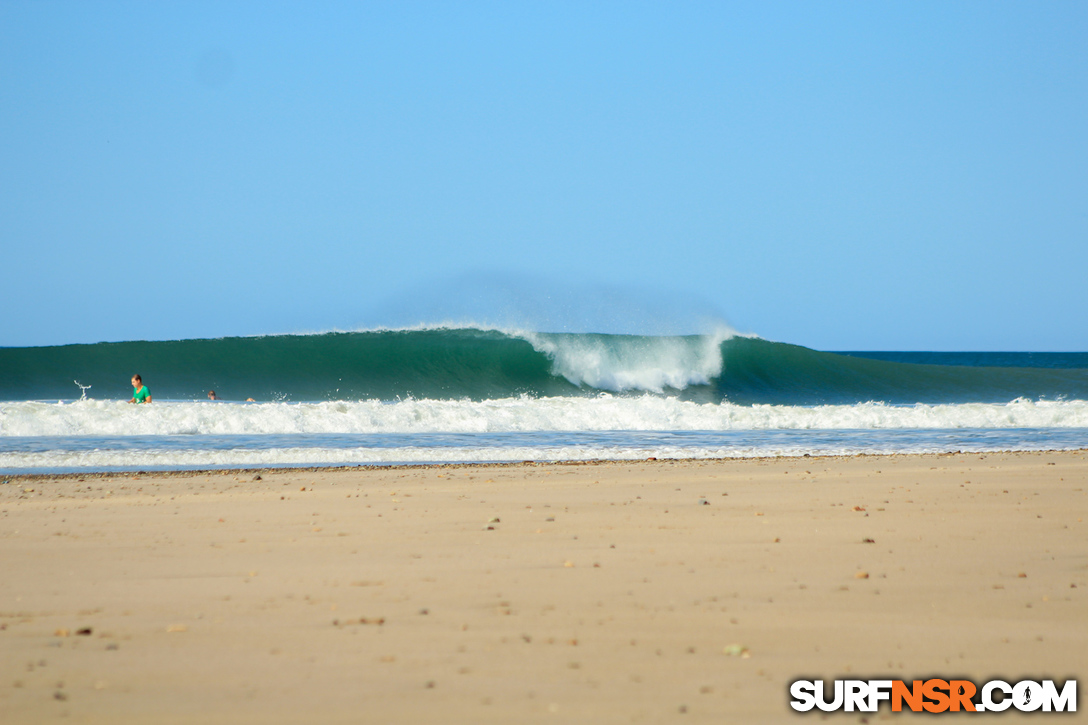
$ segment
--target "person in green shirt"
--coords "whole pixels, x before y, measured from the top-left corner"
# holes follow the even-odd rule
[[[133,376],[131,381],[133,386],[133,398],[128,402],[141,404],[153,402],[149,389],[142,384],[141,376],[137,374]]]

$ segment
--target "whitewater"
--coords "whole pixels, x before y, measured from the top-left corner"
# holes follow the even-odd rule
[[[114,401],[14,402],[0,404],[0,472],[17,472],[285,466],[524,461],[665,459],[973,451],[1074,449],[1088,447],[1088,401],[1015,401],[1005,404],[890,405],[881,403],[803,407],[796,406],[695,403],[662,396],[623,397],[603,394],[590,398],[515,398],[475,402],[426,400],[287,403],[160,402],[144,407]]]
[[[1088,448],[1088,353],[831,353],[719,331],[706,335],[648,336],[508,331],[478,328],[425,328],[421,329],[0,349],[0,472],[121,470],[406,463],[732,457]],[[156,399],[148,406],[128,405],[127,377],[139,370]],[[226,401],[207,401],[206,392],[213,387]]]
[[[622,397],[605,394],[590,398],[516,398],[481,401],[439,401],[431,400],[282,403],[159,402],[145,407],[115,401],[29,402],[0,403],[0,437],[97,436],[319,435],[324,434],[358,435],[436,433],[513,433],[539,431],[669,431],[949,429],[964,428],[1088,428],[1088,401],[1042,401],[1016,400],[1006,404],[891,405],[875,402],[847,405],[805,406],[702,404],[661,396]]]

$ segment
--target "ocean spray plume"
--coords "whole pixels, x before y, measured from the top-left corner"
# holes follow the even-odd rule
[[[682,390],[694,385],[707,385],[722,372],[721,343],[733,335],[723,330],[715,335],[672,337],[642,337],[588,334],[577,335],[562,333],[529,333],[524,336],[535,348],[552,359],[552,372],[575,385],[616,392]]]
[[[731,329],[721,313],[714,305],[690,293],[626,285],[577,283],[535,275],[480,270],[450,277],[434,279],[405,289],[375,310],[371,319],[385,327],[416,329],[420,327],[476,328],[516,331],[622,334],[640,336],[668,336],[713,333],[718,330]]]

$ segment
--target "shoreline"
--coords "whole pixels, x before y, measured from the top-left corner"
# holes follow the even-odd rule
[[[0,486],[0,540],[6,572],[0,583],[0,718],[9,723],[274,723],[317,722],[465,723],[796,722],[786,692],[793,679],[873,678],[1064,679],[1088,672],[1088,450],[1043,452],[913,454],[692,460],[189,471],[34,477]],[[857,722],[858,713],[830,716]]]
[[[546,466],[611,466],[650,463],[663,464],[698,463],[721,463],[743,461],[757,461],[761,462],[803,460],[817,461],[861,459],[893,459],[911,457],[946,457],[960,455],[1042,455],[1051,453],[1088,454],[1088,448],[1064,449],[978,451],[960,450],[947,452],[905,453],[858,453],[838,455],[809,454],[719,458],[681,458],[605,459],[538,461],[455,462],[445,463],[434,462],[397,464],[381,463],[366,463],[320,466],[278,466],[219,468],[188,468],[153,470],[133,470],[42,473],[0,473],[0,478],[9,483],[19,481],[66,480],[93,478],[112,478],[138,476],[142,478],[174,478],[203,475],[259,475],[263,473],[286,473],[297,474],[360,471],[386,471],[477,468],[528,468]]]

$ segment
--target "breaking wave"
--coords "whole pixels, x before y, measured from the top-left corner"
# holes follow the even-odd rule
[[[518,332],[471,328],[440,328],[174,341],[106,343],[30,348],[0,348],[0,401],[71,400],[81,393],[77,380],[91,399],[129,399],[128,377],[139,371],[157,400],[203,400],[211,388],[226,400],[287,401],[507,401],[520,399],[594,398],[603,393],[636,397],[647,411],[652,409],[644,393],[692,403],[804,406],[879,402],[896,405],[980,403],[1003,404],[1013,400],[1088,400],[1088,358],[1081,367],[1017,367],[970,364],[919,364],[824,352],[723,332],[707,335],[659,336]]]

